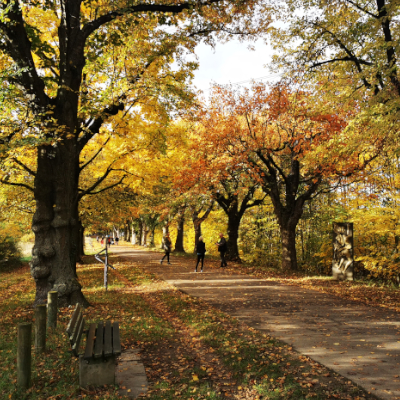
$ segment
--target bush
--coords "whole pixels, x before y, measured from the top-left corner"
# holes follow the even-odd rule
[[[6,271],[13,267],[20,265],[21,254],[15,239],[9,236],[2,236],[0,233],[0,272]]]

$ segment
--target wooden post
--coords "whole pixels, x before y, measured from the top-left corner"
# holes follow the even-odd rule
[[[18,325],[18,333],[17,356],[17,384],[18,388],[26,390],[30,387],[31,381],[31,341],[32,323],[22,323]]]
[[[47,323],[47,327],[52,328],[56,328],[57,324],[58,301],[58,292],[56,291],[50,291],[48,293],[47,312],[48,310]]]
[[[38,305],[35,309],[35,353],[41,353],[45,351],[46,343],[46,305]]]

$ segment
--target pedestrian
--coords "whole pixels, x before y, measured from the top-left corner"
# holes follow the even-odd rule
[[[225,254],[227,250],[227,244],[226,239],[225,239],[223,234],[221,232],[219,236],[220,238],[220,240],[216,243],[218,246],[218,250],[220,254],[221,264],[221,268],[226,267],[227,267],[227,263],[225,259]]]
[[[160,259],[160,264],[162,264],[165,257],[167,257],[167,264],[170,264],[170,259],[171,245],[172,245],[170,237],[168,233],[167,233],[164,238],[163,241],[163,246],[165,253],[161,260]]]
[[[119,237],[117,237],[115,238],[116,244],[117,246],[119,243]]]
[[[111,237],[108,236],[107,241],[108,247],[112,246],[111,245]]]
[[[195,270],[195,272],[197,272],[197,268],[201,260],[201,271],[199,272],[203,272],[203,268],[204,260],[206,249],[205,244],[203,240],[203,237],[199,237],[199,241],[196,247],[197,258],[197,262]]]
[[[101,245],[105,244],[104,243],[104,238],[102,236],[101,241]]]

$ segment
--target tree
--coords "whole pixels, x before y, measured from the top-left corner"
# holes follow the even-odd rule
[[[191,203],[192,216],[195,232],[195,249],[201,234],[201,224],[208,216],[212,209],[215,200],[225,213],[228,219],[227,229],[228,233],[228,243],[227,260],[240,262],[238,243],[240,222],[246,210],[262,203],[263,199],[255,196],[258,186],[248,178],[242,164],[237,163],[235,157],[232,157],[229,151],[219,145],[219,132],[212,126],[215,122],[208,112],[206,105],[202,112],[201,107],[190,122],[188,120],[188,130],[191,130],[190,145],[187,151],[188,157],[185,165],[176,175],[175,186],[192,194],[194,200],[199,195],[200,209],[195,202]],[[205,212],[201,218],[199,214],[205,207],[204,196],[210,196],[212,201],[209,208]]]
[[[219,147],[219,154],[229,154],[235,164],[248,169],[248,174],[255,184],[259,184],[266,195],[270,197],[280,229],[282,246],[282,267],[286,270],[297,270],[297,262],[295,241],[296,227],[302,215],[305,202],[318,195],[341,177],[347,177],[362,169],[374,158],[376,153],[375,142],[356,149],[345,141],[346,135],[341,136],[346,125],[346,114],[337,109],[328,114],[319,114],[315,97],[303,90],[291,88],[281,82],[269,90],[264,84],[254,84],[252,90],[235,91],[228,88],[216,87],[209,106],[202,117],[202,124],[206,127],[208,134],[214,136],[214,146]]]
[[[2,112],[1,155],[22,154],[26,147],[36,148],[36,170],[22,166],[34,179],[34,185],[21,184],[33,191],[36,207],[32,225],[35,236],[31,271],[36,283],[36,304],[45,301],[49,289],[58,291],[60,304],[87,304],[74,273],[79,230],[78,202],[83,196],[92,191],[112,173],[112,167],[89,188],[79,192],[79,179],[84,164],[80,164],[82,151],[103,129],[112,125],[112,118],[138,104],[153,106],[180,107],[190,96],[185,89],[185,83],[195,65],[181,61],[185,49],[192,50],[198,37],[206,37],[216,30],[227,30],[229,34],[243,32],[252,28],[252,19],[246,16],[257,4],[253,1],[241,2],[214,0],[170,4],[163,2],[133,4],[124,0],[101,4],[84,3],[80,0],[24,2],[19,0],[7,0],[2,3],[0,58],[5,71],[2,77]],[[183,66],[178,70],[172,70],[169,65],[174,58]],[[3,178],[2,183],[11,183],[8,178]]]
[[[273,36],[275,46],[280,50],[279,56],[275,56],[275,65],[281,72],[284,67],[291,76],[296,71],[300,71],[315,82],[323,83],[323,87],[328,93],[330,100],[337,99],[341,101],[357,99],[362,108],[356,118],[381,119],[381,130],[386,136],[393,122],[397,125],[399,108],[398,103],[400,95],[400,81],[398,73],[399,53],[398,43],[400,38],[397,21],[400,15],[400,9],[396,1],[384,0],[338,0],[328,1],[312,0],[308,1],[298,0],[286,0],[274,9],[276,18],[285,22],[275,29]]]

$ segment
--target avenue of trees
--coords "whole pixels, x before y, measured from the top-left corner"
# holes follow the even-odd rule
[[[398,29],[399,5],[392,1],[336,0],[331,2],[291,0],[276,1],[234,0],[132,2],[126,0],[107,2],[6,0],[0,5],[1,117],[0,146],[0,239],[23,236],[31,228],[35,237],[30,271],[36,283],[36,303],[44,302],[49,290],[58,290],[61,304],[85,303],[75,265],[83,253],[84,233],[117,232],[130,242],[151,246],[160,245],[162,235],[170,230],[176,251],[192,252],[200,236],[204,235],[209,253],[216,253],[215,241],[221,231],[228,237],[228,259],[292,271],[327,272],[331,260],[330,233],[333,220],[355,222],[357,264],[371,275],[396,280],[400,273],[400,234],[398,209],[399,185],[399,124]],[[188,58],[200,41],[211,44],[233,37],[249,39],[264,37],[277,49],[272,68],[284,74],[282,81],[272,85],[256,82],[249,88],[214,86],[208,99],[197,97],[190,81],[197,64]]]

